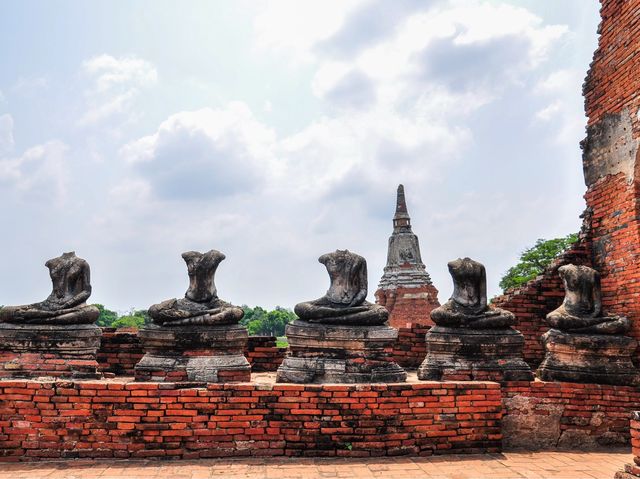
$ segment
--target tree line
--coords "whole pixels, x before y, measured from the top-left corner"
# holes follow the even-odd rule
[[[296,319],[296,315],[291,310],[278,306],[272,310],[268,310],[259,306],[253,307],[242,305],[245,314],[240,323],[247,328],[249,335],[256,335],[280,336],[284,335],[286,325]],[[139,328],[151,323],[147,310],[139,309],[133,309],[121,314],[107,308],[101,304],[94,304],[100,311],[100,315],[97,321],[97,326],[120,328],[128,327]]]

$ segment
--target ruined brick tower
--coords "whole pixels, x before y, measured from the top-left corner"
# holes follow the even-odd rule
[[[389,239],[387,262],[378,289],[375,294],[378,303],[386,307],[390,314],[389,322],[391,326],[398,328],[407,328],[413,325],[432,325],[430,314],[431,310],[438,306],[437,290],[433,285],[421,257],[418,238],[412,231],[411,222],[406,203],[403,185],[399,185],[397,192],[397,199],[396,210],[393,220],[393,232]]]
[[[587,207],[579,242],[557,260],[539,277],[494,301],[494,305],[514,311],[519,321],[517,328],[526,336],[525,357],[535,366],[542,357],[542,349],[538,339],[548,328],[544,321],[545,315],[560,305],[564,294],[557,270],[560,265],[569,263],[590,265],[600,272],[602,284],[602,306],[605,313],[628,316],[633,325],[629,334],[640,341],[640,15],[640,0],[601,0],[601,19],[598,45],[583,87],[586,114],[588,118],[586,139],[582,142],[584,176],[587,189],[585,197]],[[640,348],[636,353],[636,359],[640,358]]]
[[[590,239],[594,267],[602,274],[603,308],[610,313],[628,316],[633,324],[631,335],[640,339],[640,93],[640,0],[602,0],[599,44],[584,85],[585,110],[588,117],[587,137],[582,144],[584,176],[587,189],[585,197],[590,218]]]

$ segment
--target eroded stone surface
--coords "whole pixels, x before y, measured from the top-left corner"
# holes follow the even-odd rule
[[[288,325],[286,333],[289,343],[289,354],[277,370],[277,382],[308,383],[373,383],[404,382],[407,376],[405,371],[393,361],[390,355],[391,346],[397,339],[397,330],[386,325],[370,326],[349,326],[316,324],[299,320]]]
[[[324,254],[317,260],[325,265],[331,281],[329,289],[323,298],[297,304],[294,310],[300,319],[311,322],[329,324],[372,325],[384,324],[388,318],[388,313],[384,307],[370,303],[366,301],[368,283],[366,259],[347,250],[336,250],[335,252]]]
[[[183,253],[182,256],[187,265],[190,283],[184,298],[178,299],[170,299],[154,305],[149,308],[149,314],[155,323],[164,326],[205,325],[236,324],[244,315],[243,310],[218,298],[214,278],[218,265],[225,259],[225,255],[218,251],[212,250],[205,253],[191,251]]]
[[[546,320],[552,328],[541,337],[545,348],[545,357],[536,374],[543,380],[620,385],[634,385],[640,383],[640,378],[631,360],[637,348],[637,341],[622,334],[630,328],[629,319],[619,316],[603,316],[601,308],[600,275],[592,267],[569,265],[561,266],[558,271],[565,287],[565,298],[561,306],[547,315]]]
[[[638,373],[631,360],[633,354],[637,347],[637,342],[630,337],[613,335],[583,335],[563,332],[555,329],[551,329],[541,337],[547,353],[537,372],[539,378],[546,381],[562,381],[617,385],[635,385],[640,384]]]
[[[437,325],[447,327],[466,327],[476,329],[505,328],[515,324],[515,317],[511,312],[496,308],[490,308],[487,303],[486,271],[484,265],[469,258],[459,259],[448,262],[448,268],[453,280],[454,288],[452,296],[445,304],[431,311],[431,318]]]
[[[244,314],[242,309],[218,299],[214,278],[218,266],[226,256],[215,249],[204,253],[189,251],[182,255],[187,265],[190,283],[184,298],[168,300],[150,307],[149,313],[155,324],[146,327],[140,331],[139,335],[145,354],[135,367],[135,380],[149,380],[204,383],[249,381],[251,368],[244,354],[248,338],[247,329],[237,324]]]
[[[583,154],[583,167],[586,186],[590,187],[600,179],[608,175],[614,175],[622,172],[630,180],[634,178],[634,173],[640,140],[633,138],[633,126],[630,111],[626,108],[618,113],[607,113],[601,121],[588,127],[586,139],[582,142]]]
[[[547,315],[546,320],[551,327],[562,331],[581,334],[621,334],[627,332],[631,325],[627,318],[620,316],[602,316],[601,282],[599,272],[587,266],[569,264],[558,267],[558,272],[563,282],[565,291],[565,297],[562,305]]]
[[[510,311],[488,307],[486,293],[486,270],[482,264],[467,258],[450,261],[448,265],[454,284],[454,290],[450,299],[443,305],[431,311],[431,318],[436,324],[426,335],[427,356],[418,371],[418,377],[423,380],[494,380],[499,382],[514,380],[529,380],[533,378],[530,368],[523,360],[524,336],[509,326],[515,323],[515,317]]]
[[[74,252],[67,252],[58,257],[48,260],[45,264],[49,271],[52,282],[52,292],[44,301],[28,305],[14,306],[6,306],[0,309],[0,322],[19,324],[39,324],[62,325],[93,324],[100,314],[95,306],[87,305],[86,300],[91,296],[90,269],[88,263],[83,259],[76,256]]]
[[[398,382],[406,381],[406,373],[391,357],[392,345],[397,340],[397,330],[386,325],[388,314],[384,307],[366,302],[367,288],[367,277],[366,262],[364,258],[347,250],[338,250],[320,257],[319,261],[326,266],[331,282],[326,295],[318,300],[297,304],[294,310],[300,319],[288,325],[286,331],[290,352],[278,369],[277,382],[312,383],[338,382],[343,383]]]
[[[85,304],[91,294],[90,273],[89,263],[70,252],[49,260],[45,264],[49,271],[52,282],[52,292],[43,302],[19,306],[8,306],[0,309],[0,377],[21,377],[28,378],[41,377],[86,378],[99,378],[97,358],[97,351],[100,345],[101,329],[94,324],[99,315],[98,307]]]

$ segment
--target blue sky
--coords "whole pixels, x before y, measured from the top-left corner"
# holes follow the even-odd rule
[[[19,304],[43,299],[51,289],[44,261],[72,249],[92,265],[93,300],[122,311],[182,295],[188,284],[180,252],[217,248],[227,255],[216,276],[220,296],[235,303],[288,306],[323,295],[329,281],[317,257],[336,248],[348,248],[368,258],[371,300],[384,265],[397,184],[405,183],[409,208],[427,267],[444,302],[452,290],[446,261],[467,255],[486,264],[491,295],[497,293],[499,277],[536,238],[550,238],[578,231],[584,191],[579,145],[585,122],[580,88],[597,42],[598,2],[590,0],[540,1],[435,1],[399,0],[184,2],[155,0],[126,2],[32,1],[0,3],[0,176],[3,266],[0,275],[0,304]]]

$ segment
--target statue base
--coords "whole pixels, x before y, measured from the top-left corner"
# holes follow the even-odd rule
[[[640,376],[631,359],[637,347],[637,341],[627,336],[609,335],[589,335],[569,333],[554,329],[550,329],[541,337],[546,351],[544,359],[537,372],[537,376],[543,381],[562,381],[578,383],[589,383],[632,386],[640,384]]]
[[[520,332],[511,328],[480,330],[476,329],[433,326],[426,335],[427,356],[418,371],[418,378],[422,380],[485,380],[501,382],[512,381],[533,381],[533,373],[523,358],[524,337]]]
[[[54,377],[76,379],[98,379],[103,376],[98,370],[97,354],[101,338],[101,329],[95,325],[56,325],[0,323],[0,378],[27,378]]]
[[[171,327],[152,325],[140,330],[139,336],[145,355],[135,367],[135,381],[149,381],[203,383],[248,382],[251,378],[251,367],[244,354],[248,338],[247,328],[237,325],[205,326],[194,326],[190,325]]]
[[[276,382],[283,383],[393,383],[406,381],[407,374],[391,357],[392,344],[397,340],[398,331],[386,325],[372,326],[347,326],[313,323],[297,320],[287,326],[286,331],[290,352],[278,369]]]

